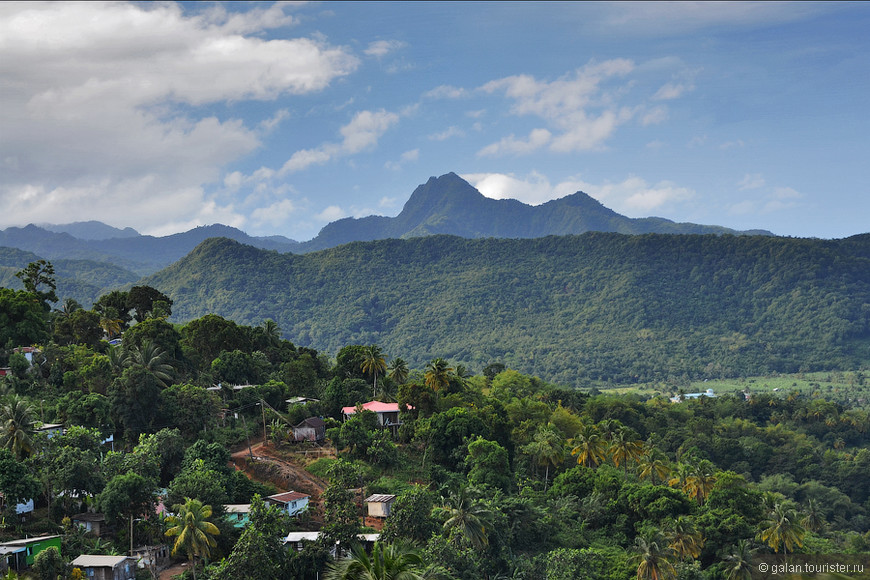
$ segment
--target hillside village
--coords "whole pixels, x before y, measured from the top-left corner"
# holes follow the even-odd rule
[[[776,390],[743,378],[731,392],[699,387],[681,379],[643,383],[626,393],[563,387],[511,369],[498,360],[475,370],[436,356],[418,370],[374,344],[343,346],[334,357],[287,341],[275,321],[247,327],[212,313],[179,325],[171,322],[173,300],[154,287],[137,286],[104,294],[90,308],[56,295],[51,263],[41,261],[19,272],[26,290],[0,289],[0,492],[2,496],[0,567],[5,578],[286,578],[359,578],[377,562],[424,577],[464,579],[747,578],[759,559],[798,555],[821,563],[836,555],[863,566],[870,551],[870,424],[866,371],[854,369],[796,376],[790,387]]]

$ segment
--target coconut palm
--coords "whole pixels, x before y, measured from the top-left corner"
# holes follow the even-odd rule
[[[573,443],[574,447],[571,452],[572,455],[576,455],[578,463],[587,467],[593,468],[603,461],[605,457],[606,443],[596,426],[587,424],[583,426],[573,439]]]
[[[32,435],[34,431],[33,410],[26,400],[16,395],[12,395],[0,407],[0,448],[7,449],[20,459],[32,452]]]
[[[386,362],[379,347],[375,345],[371,345],[363,348],[363,359],[360,367],[363,372],[373,377],[373,398],[377,393],[377,380],[378,374],[385,373],[387,368]]]
[[[171,381],[175,370],[171,365],[166,362],[169,357],[161,348],[149,340],[145,340],[140,348],[133,347],[129,351],[129,364],[141,366],[155,376],[162,386],[167,387],[167,381]]]
[[[399,384],[404,384],[409,375],[409,369],[407,363],[401,358],[396,357],[389,368],[388,377],[396,383]]]
[[[401,543],[390,544],[383,542],[376,542],[372,548],[370,556],[360,545],[354,545],[348,557],[330,564],[324,577],[325,580],[422,580],[428,578],[437,578],[435,574],[428,572],[422,558],[420,550],[409,545]]]
[[[661,452],[654,448],[648,448],[646,453],[641,456],[638,462],[639,475],[641,479],[650,479],[653,485],[657,485],[660,481],[664,481],[671,472],[670,466]]]
[[[678,519],[669,524],[666,534],[669,548],[674,552],[677,557],[682,560],[691,559],[697,559],[704,544],[704,539],[691,520],[681,515]]]
[[[175,515],[170,515],[166,520],[171,527],[164,534],[170,537],[176,537],[172,552],[174,556],[180,551],[186,552],[190,561],[194,580],[195,580],[195,556],[206,558],[210,555],[210,548],[216,546],[216,542],[212,536],[219,535],[220,531],[212,522],[208,521],[212,514],[212,508],[208,505],[204,505],[197,499],[186,498],[185,504],[174,504]]]
[[[824,512],[816,499],[813,498],[809,499],[805,508],[804,516],[801,521],[801,525],[813,532],[817,532],[824,529],[827,523],[825,517]]]
[[[673,563],[674,553],[670,548],[666,547],[659,536],[645,537],[640,535],[636,539],[634,562],[638,564],[636,576],[637,580],[666,580],[677,579],[676,570]]]
[[[267,319],[260,325],[268,346],[273,347],[277,347],[280,343],[280,327],[273,319]]]
[[[643,443],[633,430],[623,426],[618,428],[613,432],[608,450],[615,466],[619,467],[621,463],[626,472],[629,461],[636,461],[643,455]]]
[[[100,326],[104,332],[110,339],[113,338],[121,333],[121,328],[122,322],[120,319],[103,316],[100,319]]]
[[[537,465],[541,465],[545,466],[545,492],[548,485],[549,466],[556,467],[564,461],[565,455],[565,448],[564,439],[556,430],[549,426],[538,429],[533,438],[532,442],[523,447],[523,451],[532,456],[535,460]]]
[[[106,356],[107,356],[114,372],[120,375],[126,367],[130,365],[130,355],[127,350],[120,346],[116,346],[114,347],[109,347],[106,352]]]
[[[450,376],[453,372],[453,368],[449,367],[447,362],[442,358],[435,358],[427,364],[424,376],[425,383],[428,387],[437,392],[446,388],[449,384]]]
[[[714,488],[716,481],[713,464],[707,460],[699,460],[689,464],[683,483],[683,491],[692,498],[697,501],[699,505],[703,504],[709,494]]]
[[[475,487],[469,486],[464,486],[444,500],[440,510],[445,517],[443,528],[448,534],[453,535],[454,541],[461,542],[466,542],[476,549],[481,549],[488,544],[486,528],[491,512],[478,500],[479,494]]]
[[[748,541],[741,539],[733,546],[730,554],[724,559],[727,565],[726,570],[726,576],[727,580],[751,580],[754,567],[750,564],[754,556],[754,551]]]
[[[781,549],[785,554],[803,545],[803,538],[806,532],[805,528],[799,523],[799,516],[795,509],[783,503],[778,503],[769,513],[767,518],[759,524],[761,528],[757,536],[759,540],[767,543],[777,554]]]

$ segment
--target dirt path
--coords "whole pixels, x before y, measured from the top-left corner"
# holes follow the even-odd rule
[[[247,446],[237,451],[232,454],[232,461],[236,468],[242,471],[251,479],[262,482],[268,482],[278,487],[279,491],[298,491],[309,494],[311,498],[310,503],[314,509],[314,519],[319,521],[321,512],[321,496],[328,486],[328,482],[311,474],[300,465],[293,452],[274,449],[271,444],[265,444],[261,441],[253,445],[250,452]],[[252,451],[254,457],[253,461],[249,460]],[[323,451],[323,455],[327,457],[330,453]]]
[[[182,563],[180,564],[176,564],[172,566],[161,571],[159,575],[159,580],[171,580],[173,576],[179,575],[189,568],[188,563]]]

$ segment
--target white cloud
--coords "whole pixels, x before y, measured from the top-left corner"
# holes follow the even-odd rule
[[[427,92],[422,96],[435,99],[455,99],[464,97],[468,94],[465,89],[449,85],[441,85]]]
[[[368,56],[372,56],[378,58],[382,58],[388,54],[406,46],[406,43],[394,40],[379,40],[371,43],[369,45],[364,52]]]
[[[686,92],[694,89],[694,86],[681,83],[666,83],[651,97],[655,100],[672,100],[680,97]]]
[[[485,147],[478,152],[478,156],[495,156],[509,154],[525,154],[530,153],[544,146],[550,142],[552,138],[552,134],[546,129],[535,129],[530,132],[528,137],[524,139],[518,139],[513,135],[504,138],[497,143],[491,144]]]
[[[430,135],[428,139],[435,141],[444,141],[453,137],[461,137],[465,136],[465,132],[460,128],[456,126],[451,126],[443,131]]]
[[[319,220],[326,222],[330,222],[347,217],[349,216],[343,209],[335,205],[333,205],[326,208],[315,216]]]
[[[578,177],[573,177],[552,185],[548,178],[536,171],[524,177],[518,177],[511,174],[489,173],[469,174],[461,176],[479,190],[483,195],[495,199],[517,199],[526,203],[536,205],[580,191],[584,192],[600,201],[606,206],[618,212],[631,217],[645,217],[656,211],[688,201],[695,196],[695,192],[689,188],[681,187],[669,181],[661,181],[652,185],[641,178],[633,176],[617,183],[592,184]]]
[[[303,170],[313,165],[322,165],[336,157],[355,154],[375,147],[379,139],[389,128],[398,123],[400,116],[394,112],[381,111],[361,111],[355,114],[352,120],[339,130],[343,138],[342,143],[326,143],[316,148],[296,151],[282,167],[278,174],[282,176]]]
[[[274,227],[280,225],[298,209],[290,199],[283,199],[275,202],[267,207],[257,208],[251,212],[251,218],[257,226],[266,224]]]
[[[739,190],[744,190],[757,189],[765,186],[766,182],[761,174],[746,174],[738,184]]]
[[[740,148],[746,146],[743,140],[738,139],[738,140],[729,141],[721,143],[718,147],[722,150],[726,150],[734,148]]]
[[[206,195],[204,186],[221,180],[221,168],[260,147],[260,137],[288,115],[281,111],[255,129],[236,119],[218,117],[200,110],[201,105],[246,100],[263,100],[321,90],[334,79],[351,73],[358,61],[342,48],[331,47],[319,40],[304,38],[267,40],[252,34],[295,23],[282,4],[227,15],[220,7],[189,15],[178,4],[82,3],[8,3],[0,6],[0,115],[4,138],[0,139],[0,159],[15,159],[0,175],[0,199],[5,209],[0,226],[34,220],[34,210],[39,207],[38,222],[65,221],[84,218],[127,223],[135,216],[137,230],[165,229],[165,208],[171,207],[182,225],[216,217],[237,224],[241,218],[230,206],[222,207]],[[81,210],[64,202],[87,198]],[[37,195],[22,206],[21,197],[28,192]]]
[[[402,153],[398,162],[392,161],[387,161],[385,164],[385,168],[393,170],[397,170],[401,168],[403,164],[410,162],[417,161],[419,158],[419,149],[412,149],[414,150],[409,150]]]
[[[568,75],[551,82],[540,81],[529,75],[518,75],[492,81],[479,88],[486,93],[502,93],[513,102],[511,113],[515,115],[533,115],[545,120],[554,131],[548,140],[551,150],[561,152],[589,150],[601,146],[613,133],[617,126],[632,118],[634,111],[626,107],[618,107],[615,103],[620,91],[607,91],[601,87],[609,79],[625,77],[635,69],[634,63],[625,59],[615,59],[602,62],[592,62]],[[481,154],[490,155],[508,153],[530,152],[540,147],[540,138],[544,133],[538,133],[538,140],[528,139],[522,142],[511,136],[483,149]]]
[[[643,116],[640,123],[644,126],[654,125],[659,124],[667,120],[668,116],[668,111],[666,107],[661,106],[655,107],[647,111]]]

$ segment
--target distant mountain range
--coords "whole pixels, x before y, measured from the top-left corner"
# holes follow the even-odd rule
[[[351,242],[393,238],[402,239],[441,234],[455,235],[466,238],[535,238],[556,235],[580,234],[591,231],[631,234],[661,233],[674,234],[715,234],[774,235],[766,230],[738,231],[724,227],[675,222],[657,217],[634,219],[616,213],[585,193],[580,192],[536,206],[528,205],[513,199],[498,200],[485,197],[469,183],[454,173],[448,173],[417,187],[399,215],[394,218],[378,216],[342,219],[326,225],[314,239],[299,244],[298,253],[325,249]]]
[[[260,237],[251,236],[236,228],[218,224],[199,227],[185,232],[162,237],[142,235],[132,228],[119,229],[97,221],[78,222],[60,225],[31,225],[0,230],[0,258],[7,270],[0,272],[0,282],[17,288],[18,283],[12,274],[26,265],[24,254],[5,251],[9,248],[32,253],[32,257],[51,260],[57,267],[63,260],[75,262],[86,275],[81,279],[75,279],[76,268],[69,268],[70,279],[64,278],[62,286],[71,289],[71,295],[87,306],[92,293],[117,285],[128,285],[143,276],[150,275],[184,257],[206,239],[222,237],[261,249],[301,254],[330,248],[352,242],[382,239],[406,239],[442,234],[471,238],[535,238],[557,235],[579,234],[592,231],[632,234],[658,233],[677,234],[737,234],[774,235],[760,230],[741,232],[722,227],[675,222],[657,217],[634,219],[618,214],[581,191],[534,207],[511,199],[498,200],[487,198],[455,173],[449,173],[440,177],[433,177],[415,189],[399,215],[395,217],[371,216],[363,218],[346,218],[329,224],[312,240],[301,243],[280,235]]]

